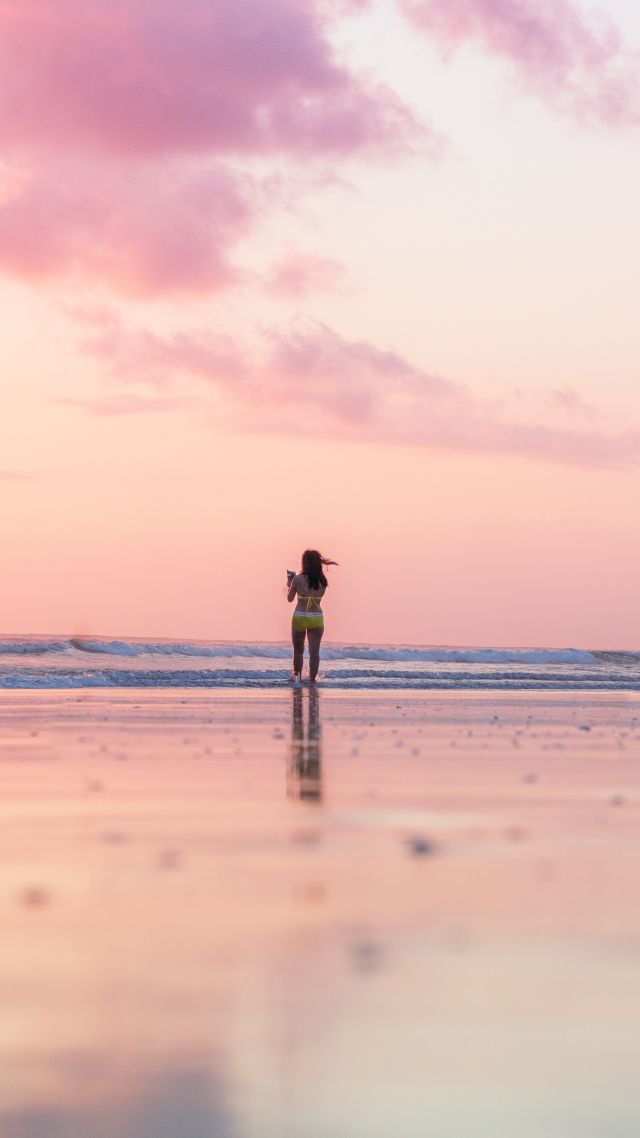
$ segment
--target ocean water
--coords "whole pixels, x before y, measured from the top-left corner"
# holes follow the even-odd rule
[[[0,688],[171,687],[275,687],[288,685],[292,652],[289,643],[174,642],[169,640],[1,636],[0,641]],[[428,647],[393,645],[344,645],[325,643],[322,649],[320,681],[327,688],[456,689],[535,689],[640,691],[640,652],[534,648]]]

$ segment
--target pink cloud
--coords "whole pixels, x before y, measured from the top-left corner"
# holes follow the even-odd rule
[[[171,413],[178,411],[195,409],[200,405],[198,400],[189,398],[141,396],[133,393],[122,392],[96,399],[64,398],[53,400],[54,404],[74,407],[96,416],[115,417],[132,414]]]
[[[81,341],[84,352],[108,365],[109,370],[117,379],[134,386],[139,385],[165,392],[177,375],[186,375],[210,381],[226,383],[243,381],[250,367],[232,338],[206,329],[196,332],[180,332],[171,337],[164,337],[145,329],[131,331],[124,327],[118,316],[107,308],[69,308],[69,315],[83,331]]]
[[[638,79],[638,58],[627,49],[619,32],[605,15],[585,14],[573,0],[400,0],[401,6],[416,27],[451,50],[467,42],[476,42],[490,52],[512,62],[525,83],[548,101],[585,119],[595,119],[609,123],[636,123],[640,121],[640,85]]]
[[[166,162],[161,171],[137,166],[132,170],[115,164],[58,161],[24,178],[21,189],[0,201],[0,269],[29,280],[72,275],[95,280],[132,296],[147,297],[166,291],[211,291],[235,283],[239,276],[229,259],[232,244],[249,229],[253,210],[251,186],[220,165],[191,174]]]
[[[572,387],[567,386],[563,388],[555,388],[550,390],[548,394],[548,402],[554,407],[562,411],[568,412],[572,414],[578,414],[587,418],[592,419],[598,417],[598,408],[589,403]]]
[[[321,291],[337,292],[345,285],[345,271],[342,265],[333,259],[320,257],[315,255],[292,252],[286,256],[272,268],[267,280],[268,289],[276,295],[283,296],[293,295],[298,297]]]
[[[229,163],[267,154],[324,162],[349,155],[403,150],[420,137],[435,156],[439,142],[391,90],[353,73],[337,59],[329,34],[344,5],[321,0],[57,0],[23,0],[0,3],[0,146],[12,169],[0,171],[0,270],[31,281],[67,276],[98,283],[134,297],[151,297],[167,292],[208,292],[237,283],[239,275],[231,260],[231,250],[268,209],[278,208],[285,192],[265,179],[260,191],[249,176],[242,178]],[[307,265],[307,284],[322,271]]]
[[[581,467],[623,467],[640,463],[640,429],[617,433],[591,430],[570,430],[534,423],[512,423],[502,420],[499,406],[475,396],[470,389],[417,367],[395,352],[384,351],[367,341],[349,341],[322,324],[300,320],[290,330],[267,335],[260,355],[251,357],[230,340],[200,329],[166,338],[145,330],[130,331],[115,318],[98,317],[95,331],[84,340],[84,350],[98,360],[108,373],[127,384],[125,391],[141,387],[188,390],[196,383],[198,399],[210,400],[211,420],[237,431],[330,438],[407,445],[458,452],[516,455]],[[99,400],[91,405],[96,413],[104,413]],[[84,323],[90,327],[90,313]]]
[[[183,153],[296,152],[347,153],[366,147],[400,146],[418,128],[414,118],[393,92],[357,77],[337,61],[327,35],[327,5],[311,0],[128,0],[23,0],[0,6],[0,145],[16,152],[84,150],[139,157]]]
[[[430,374],[413,366],[396,353],[381,350],[367,341],[348,341],[326,326],[310,321],[299,321],[285,333],[274,333],[270,338],[270,349],[262,370],[270,388],[280,402],[297,402],[310,411],[318,411],[338,428],[339,424],[377,431],[380,427],[392,434],[403,426],[419,403],[428,403],[432,415],[447,415],[454,404],[465,398],[462,389],[452,382]]]

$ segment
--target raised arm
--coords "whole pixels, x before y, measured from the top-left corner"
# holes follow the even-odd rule
[[[297,594],[297,590],[298,576],[296,575],[292,580],[288,590],[287,598],[290,603],[295,600]]]

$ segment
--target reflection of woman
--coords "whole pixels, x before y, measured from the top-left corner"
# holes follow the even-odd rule
[[[292,602],[297,596],[297,602],[292,621],[293,665],[291,679],[297,682],[301,681],[305,640],[305,635],[308,639],[309,657],[309,678],[311,683],[315,682],[319,665],[320,644],[324,629],[324,618],[320,601],[329,585],[323,567],[337,564],[321,555],[317,550],[306,550],[302,557],[302,570],[289,581],[288,601]]]
[[[316,685],[308,691],[308,720],[305,728],[303,704],[304,692],[299,686],[292,690],[292,728],[288,786],[289,795],[304,801],[321,802],[322,795],[321,732],[319,710],[320,695]]]

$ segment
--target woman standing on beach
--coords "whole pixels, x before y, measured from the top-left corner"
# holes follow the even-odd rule
[[[297,597],[297,604],[292,619],[293,665],[291,679],[295,682],[300,682],[302,671],[305,640],[305,635],[308,639],[309,657],[309,675],[310,683],[315,683],[319,665],[320,645],[324,629],[324,619],[320,601],[329,585],[323,567],[338,564],[324,557],[316,550],[306,550],[302,557],[302,569],[299,574],[288,571],[288,599],[290,603]]]

